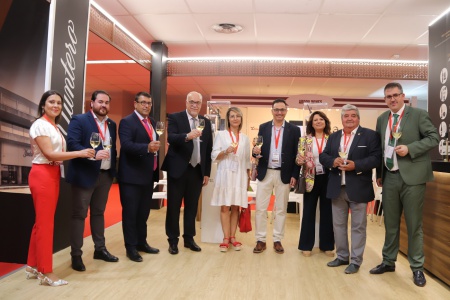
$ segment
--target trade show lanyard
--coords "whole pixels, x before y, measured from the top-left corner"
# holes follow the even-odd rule
[[[150,127],[149,120],[147,119],[142,119],[141,122],[147,133],[150,139],[150,141],[153,141],[153,130],[151,125]],[[145,120],[146,122],[143,121]]]
[[[237,139],[236,144],[237,146],[235,147],[233,152],[235,153],[233,154],[236,154],[239,146],[239,132],[237,135]],[[231,133],[231,131],[229,128],[228,132],[229,130],[229,134],[231,139],[234,144],[235,142],[233,136]]]
[[[98,128],[99,134],[103,142],[104,140],[105,142],[105,138],[107,130],[107,123],[105,119],[104,123],[104,132],[102,132],[100,127],[99,125],[98,118],[95,118],[95,115],[94,118],[96,124]],[[91,108],[91,112],[94,116],[94,114]]]
[[[344,152],[347,153],[348,153],[347,150],[348,145],[352,137],[352,133],[349,134],[348,141],[347,138],[347,134],[344,133],[344,146],[343,144]]]
[[[396,126],[393,126],[392,121],[393,116],[392,112],[390,113],[389,122],[389,127],[391,131],[390,134],[390,141],[393,138],[392,133],[392,132],[396,132],[402,118],[404,114],[405,110],[404,109],[402,113],[399,117],[395,125]]]
[[[324,144],[325,136],[322,136],[322,140],[320,146],[319,145],[317,137],[315,139],[318,150],[319,156],[322,152],[323,146]]]
[[[61,138],[62,152],[65,152],[64,145],[64,141],[63,137],[61,133],[55,124],[54,125],[45,113],[43,116],[45,120],[51,124],[56,130],[59,134]]]
[[[280,134],[283,128],[282,125],[280,128],[278,132],[278,136],[276,133],[276,129],[274,124],[274,128],[275,142],[275,148],[277,151],[280,137]]]

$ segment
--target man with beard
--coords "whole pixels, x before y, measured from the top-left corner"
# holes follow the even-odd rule
[[[88,112],[74,116],[69,124],[67,139],[67,151],[75,151],[90,148],[90,137],[93,132],[98,133],[101,141],[100,145],[95,148],[96,152],[95,159],[78,158],[70,160],[67,177],[67,181],[71,183],[72,193],[71,246],[72,268],[77,271],[86,271],[82,259],[83,234],[88,210],[90,207],[90,222],[93,242],[95,247],[94,258],[110,262],[117,262],[118,258],[109,253],[105,246],[104,227],[104,213],[111,185],[116,172],[116,123],[107,116],[110,106],[111,99],[107,92],[101,90],[93,91],[90,104],[91,108]]]

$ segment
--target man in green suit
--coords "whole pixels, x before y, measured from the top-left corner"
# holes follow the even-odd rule
[[[427,112],[423,110],[404,105],[405,96],[401,84],[393,82],[386,85],[384,89],[385,101],[390,110],[383,113],[377,119],[376,131],[380,134],[383,151],[383,162],[377,170],[377,184],[383,187],[383,206],[385,218],[385,240],[382,252],[383,260],[381,264],[370,270],[370,274],[382,274],[386,272],[394,272],[399,246],[400,219],[403,209],[405,217],[408,236],[408,258],[413,275],[414,284],[421,287],[425,285],[426,281],[423,271],[424,258],[423,245],[422,216],[426,182],[433,180],[431,162],[428,152],[439,143],[439,135]]]

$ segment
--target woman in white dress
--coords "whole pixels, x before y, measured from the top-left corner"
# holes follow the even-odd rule
[[[213,161],[216,160],[218,164],[213,195],[211,201],[211,206],[221,206],[221,210],[220,217],[224,236],[223,243],[220,244],[220,251],[227,252],[230,243],[235,250],[240,250],[242,244],[236,240],[235,236],[237,228],[240,207],[248,208],[248,200],[247,193],[249,184],[251,167],[250,154],[250,145],[248,137],[244,134],[240,132],[243,122],[243,116],[241,110],[235,107],[228,108],[226,116],[226,130],[218,131],[215,138],[211,156]]]

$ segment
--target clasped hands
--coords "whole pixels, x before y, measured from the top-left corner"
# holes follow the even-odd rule
[[[355,169],[355,165],[354,161],[350,160],[347,159],[344,164],[344,159],[340,157],[338,157],[334,160],[333,165],[333,167],[336,168],[336,166],[339,170],[346,171],[352,171]]]
[[[159,151],[160,145],[160,141],[151,141],[148,145],[148,152],[151,153],[157,153]]]

